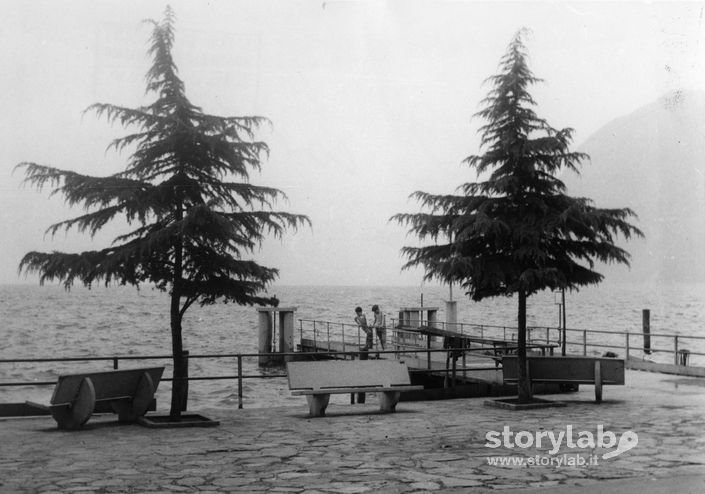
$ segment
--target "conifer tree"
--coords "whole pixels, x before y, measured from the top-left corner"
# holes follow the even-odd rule
[[[258,116],[224,117],[207,114],[190,102],[172,56],[175,17],[171,8],[167,7],[162,21],[151,20],[152,34],[148,53],[153,61],[146,78],[147,92],[156,96],[152,104],[134,109],[108,104],[95,104],[86,109],[136,131],[113,141],[108,149],[135,149],[124,171],[105,177],[94,177],[29,162],[17,165],[25,171],[25,181],[39,188],[50,185],[53,194],[62,194],[70,206],[83,206],[86,214],[49,226],[48,234],[73,228],[92,237],[105,225],[118,216],[126,218],[131,230],[118,236],[109,247],[80,253],[28,252],[21,261],[19,271],[39,274],[41,283],[54,280],[62,282],[67,289],[77,282],[89,287],[96,282],[136,285],[150,282],[170,296],[170,323],[174,372],[170,416],[178,420],[185,399],[186,369],[183,359],[182,320],[186,311],[196,302],[207,305],[220,301],[249,305],[273,305],[276,299],[265,295],[267,286],[278,277],[278,269],[263,266],[248,258],[268,234],[280,237],[286,229],[310,224],[308,217],[273,210],[276,201],[285,197],[281,190],[249,184],[249,171],[260,169],[262,157],[269,151],[266,143],[255,140],[255,132],[266,119]]]
[[[595,270],[595,262],[629,264],[629,253],[614,244],[617,237],[642,236],[642,232],[628,221],[636,215],[629,209],[603,209],[596,207],[590,199],[568,196],[563,182],[556,177],[563,168],[579,174],[578,168],[587,155],[570,150],[573,129],[555,130],[531,108],[536,105],[528,88],[539,81],[528,67],[524,40],[525,30],[520,30],[513,38],[500,62],[499,72],[485,80],[492,86],[476,116],[487,122],[479,128],[482,154],[470,156],[463,161],[477,172],[478,181],[462,184],[454,194],[438,195],[417,191],[410,196],[419,202],[423,212],[415,214],[397,214],[391,219],[408,227],[421,241],[420,246],[405,246],[401,253],[408,259],[403,268],[424,267],[425,279],[459,284],[474,301],[489,297],[518,295],[518,328],[519,402],[531,401],[531,388],[526,372],[526,299],[541,290],[573,289],[601,282],[604,276]]]

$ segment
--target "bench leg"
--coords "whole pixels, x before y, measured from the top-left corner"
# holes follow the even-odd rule
[[[601,370],[601,366],[599,361],[595,361],[594,371],[595,389],[595,401],[599,404],[602,400],[602,383]]]
[[[397,404],[400,398],[401,393],[398,391],[387,391],[379,393],[379,397],[380,411],[387,413],[395,412],[396,403]]]
[[[90,378],[87,377],[82,380],[76,397],[70,405],[50,407],[51,416],[56,420],[59,429],[73,430],[79,428],[88,421],[94,409],[96,397],[94,386]]]
[[[155,390],[152,379],[149,373],[145,372],[141,377],[133,396],[132,400],[117,400],[110,403],[111,407],[118,416],[118,422],[135,422],[137,419],[145,414],[153,398]]]
[[[330,397],[330,394],[318,394],[314,395],[305,395],[309,406],[309,410],[310,416],[315,417],[322,417],[325,415],[325,411],[328,405]]]

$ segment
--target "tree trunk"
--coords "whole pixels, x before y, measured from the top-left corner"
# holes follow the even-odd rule
[[[180,304],[180,296],[175,288],[171,296],[171,309],[170,313],[172,342],[173,374],[170,414],[170,420],[179,420],[184,403],[187,383],[185,361],[183,357],[182,327],[181,323]]]
[[[182,240],[179,233],[174,240],[174,268],[171,297],[170,318],[172,341],[173,374],[170,419],[175,421],[180,419],[182,409],[184,409],[187,383],[186,378],[186,363],[183,357],[182,322],[181,305],[181,282],[183,274],[183,249]],[[177,222],[183,220],[183,209],[179,202],[175,215]]]
[[[532,397],[532,392],[531,385],[528,373],[526,343],[527,330],[526,323],[526,294],[523,290],[519,290],[518,295],[519,302],[518,305],[518,336],[517,347],[518,383],[518,399],[519,403],[527,403],[531,401]]]

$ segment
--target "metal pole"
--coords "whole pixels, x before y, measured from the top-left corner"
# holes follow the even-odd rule
[[[346,350],[345,337],[345,333],[344,324],[342,324],[341,327],[342,336],[343,352],[347,351]],[[330,336],[329,339],[330,341]],[[329,344],[330,346],[330,343]]]
[[[242,357],[239,353],[237,357],[238,379],[238,409],[243,409],[243,391],[242,368]]]
[[[679,364],[678,359],[678,336],[674,336],[674,361],[675,365],[678,365]]]
[[[562,346],[561,353],[562,351],[562,356],[566,356],[566,313],[565,306],[566,308],[565,301],[565,290],[563,287],[562,292],[562,306],[561,304],[562,310]]]
[[[627,360],[629,359],[630,347],[629,336],[629,332],[627,332],[625,333],[626,339],[626,354],[625,359]]]
[[[188,397],[189,387],[189,350],[182,350],[182,356],[183,366],[185,370],[184,381],[184,391],[182,405],[182,412],[187,410]]]
[[[427,367],[429,371],[431,368],[431,354],[430,350],[431,348],[431,342],[430,335],[427,335],[426,340],[427,338]]]
[[[583,330],[583,355],[586,356],[587,354],[587,330]]]

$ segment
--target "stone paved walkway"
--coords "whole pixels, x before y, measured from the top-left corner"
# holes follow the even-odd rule
[[[221,409],[197,411],[222,422],[217,428],[150,429],[135,425],[118,425],[112,417],[95,417],[79,432],[58,431],[51,417],[0,420],[0,493],[152,493],[194,492],[203,493],[256,492],[335,493],[483,492],[496,490],[570,492],[705,492],[705,379],[627,371],[627,386],[605,386],[605,402],[595,405],[592,386],[583,386],[581,392],[549,398],[569,400],[568,407],[516,412],[483,406],[484,398],[400,403],[396,414],[377,414],[375,399],[364,405],[331,404],[325,418],[309,419],[304,398],[297,407],[235,410]],[[565,442],[553,456],[548,438],[539,448],[535,443],[536,434],[553,432],[555,437],[572,426],[574,443],[583,431],[597,435],[598,424],[618,438],[628,430],[638,434],[637,446],[609,460],[600,457],[615,448],[571,448]],[[535,465],[490,465],[487,457],[538,458],[538,462],[561,458],[597,459],[597,464],[579,466]],[[517,440],[523,445],[531,439],[534,444],[527,448],[486,448],[488,431],[502,432],[505,426],[513,433],[524,431]]]

